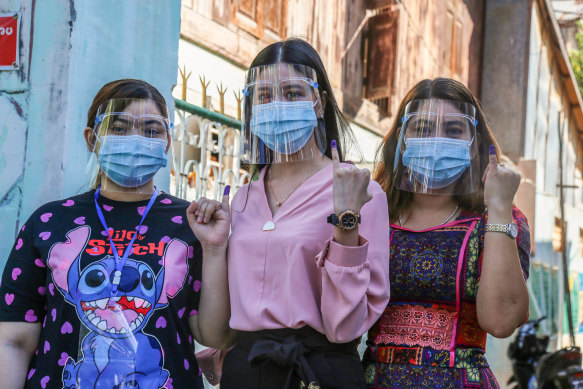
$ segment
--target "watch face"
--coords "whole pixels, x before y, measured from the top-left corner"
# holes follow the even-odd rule
[[[509,226],[509,232],[510,236],[514,239],[517,237],[518,233],[518,229],[515,223],[510,223]]]
[[[355,215],[349,213],[345,213],[342,217],[340,221],[343,228],[347,229],[351,229],[352,228],[357,224],[357,220]]]

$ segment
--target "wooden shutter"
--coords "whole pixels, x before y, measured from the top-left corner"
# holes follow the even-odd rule
[[[449,72],[449,76],[456,79],[460,79],[464,71],[463,51],[464,17],[464,12],[467,8],[458,0],[447,2],[447,9],[443,34],[444,38],[441,52],[444,69],[444,73]]]
[[[213,20],[223,25],[224,26],[228,26],[229,16],[229,0],[206,0],[208,1],[212,1],[212,16]]]
[[[463,24],[460,19],[456,19],[454,24],[453,39],[452,64],[451,66],[452,76],[459,78],[461,77],[463,70],[462,52],[463,50],[462,46],[463,36]]]
[[[453,32],[455,21],[455,15],[453,9],[448,9],[445,16],[444,21],[443,29],[440,33],[442,37],[440,54],[440,58],[444,73],[443,74],[451,76],[451,71],[449,75],[446,70],[450,70],[453,62],[452,56],[453,38]]]
[[[264,0],[264,13],[265,17],[264,22],[264,29],[269,31],[276,36],[280,38],[285,38],[286,32],[287,0]]]
[[[261,31],[261,22],[263,17],[262,12],[262,0],[232,0],[231,11],[232,21],[241,28],[246,31],[257,37],[260,37]]]
[[[371,17],[368,22],[366,80],[365,97],[369,99],[377,99],[391,96],[393,92],[396,66],[397,33],[399,11],[395,9],[388,12]]]
[[[269,34],[281,39],[285,38],[286,30],[287,0],[231,0],[231,19],[233,23],[261,40],[264,37],[266,30]]]

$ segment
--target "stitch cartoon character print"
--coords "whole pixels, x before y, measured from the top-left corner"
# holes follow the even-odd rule
[[[149,389],[202,388],[200,373],[194,354],[194,343],[189,326],[189,317],[197,314],[202,282],[202,251],[199,242],[183,219],[188,202],[164,193],[160,194],[142,226],[137,227],[146,205],[144,201],[124,203],[100,197],[98,201],[104,211],[110,228],[106,232],[98,220],[92,191],[71,198],[46,204],[33,213],[20,230],[5,267],[0,288],[0,321],[34,323],[42,327],[36,352],[31,357],[24,388],[59,389],[105,388],[110,389],[133,388]],[[124,264],[115,296],[111,299],[117,260],[108,241],[110,236],[120,257],[135,237],[132,250]]]
[[[70,357],[63,372],[63,384],[66,389],[90,387],[117,388],[162,388],[170,373],[163,368],[163,354],[161,346],[156,338],[141,331],[154,311],[167,305],[167,297],[172,297],[181,289],[187,275],[187,245],[179,240],[173,240],[168,244],[164,256],[164,266],[156,277],[149,266],[143,262],[129,258],[124,266],[119,287],[119,293],[112,307],[109,303],[111,292],[111,279],[115,270],[115,257],[108,255],[83,269],[79,268],[80,254],[86,246],[90,235],[90,227],[82,226],[66,234],[69,241],[55,244],[50,251],[48,261],[55,284],[68,302],[74,305],[80,320],[89,331],[82,341],[81,349],[82,357],[75,362]]]

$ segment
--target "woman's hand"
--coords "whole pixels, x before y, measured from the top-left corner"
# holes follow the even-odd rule
[[[230,219],[229,196],[230,186],[226,186],[222,202],[208,199],[203,197],[197,202],[193,200],[187,210],[187,216],[188,222],[193,232],[202,245],[203,250],[216,249],[223,249],[227,247],[228,238],[230,229]]]
[[[512,209],[512,203],[520,183],[520,174],[509,169],[503,167],[498,164],[495,148],[492,144],[489,149],[489,164],[486,169],[482,179],[484,183],[484,202],[488,209],[488,213],[505,214],[510,214]]]
[[[370,181],[370,171],[367,169],[360,169],[355,166],[341,167],[336,145],[334,139],[331,143],[331,149],[333,164],[333,192],[334,210],[336,214],[341,213],[346,210],[351,210],[359,212],[364,204],[371,200],[372,196],[368,189]]]

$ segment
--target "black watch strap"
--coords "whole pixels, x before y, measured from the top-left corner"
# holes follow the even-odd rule
[[[327,217],[327,223],[331,224],[335,226],[337,226],[339,223],[339,219],[337,215],[333,213]]]

